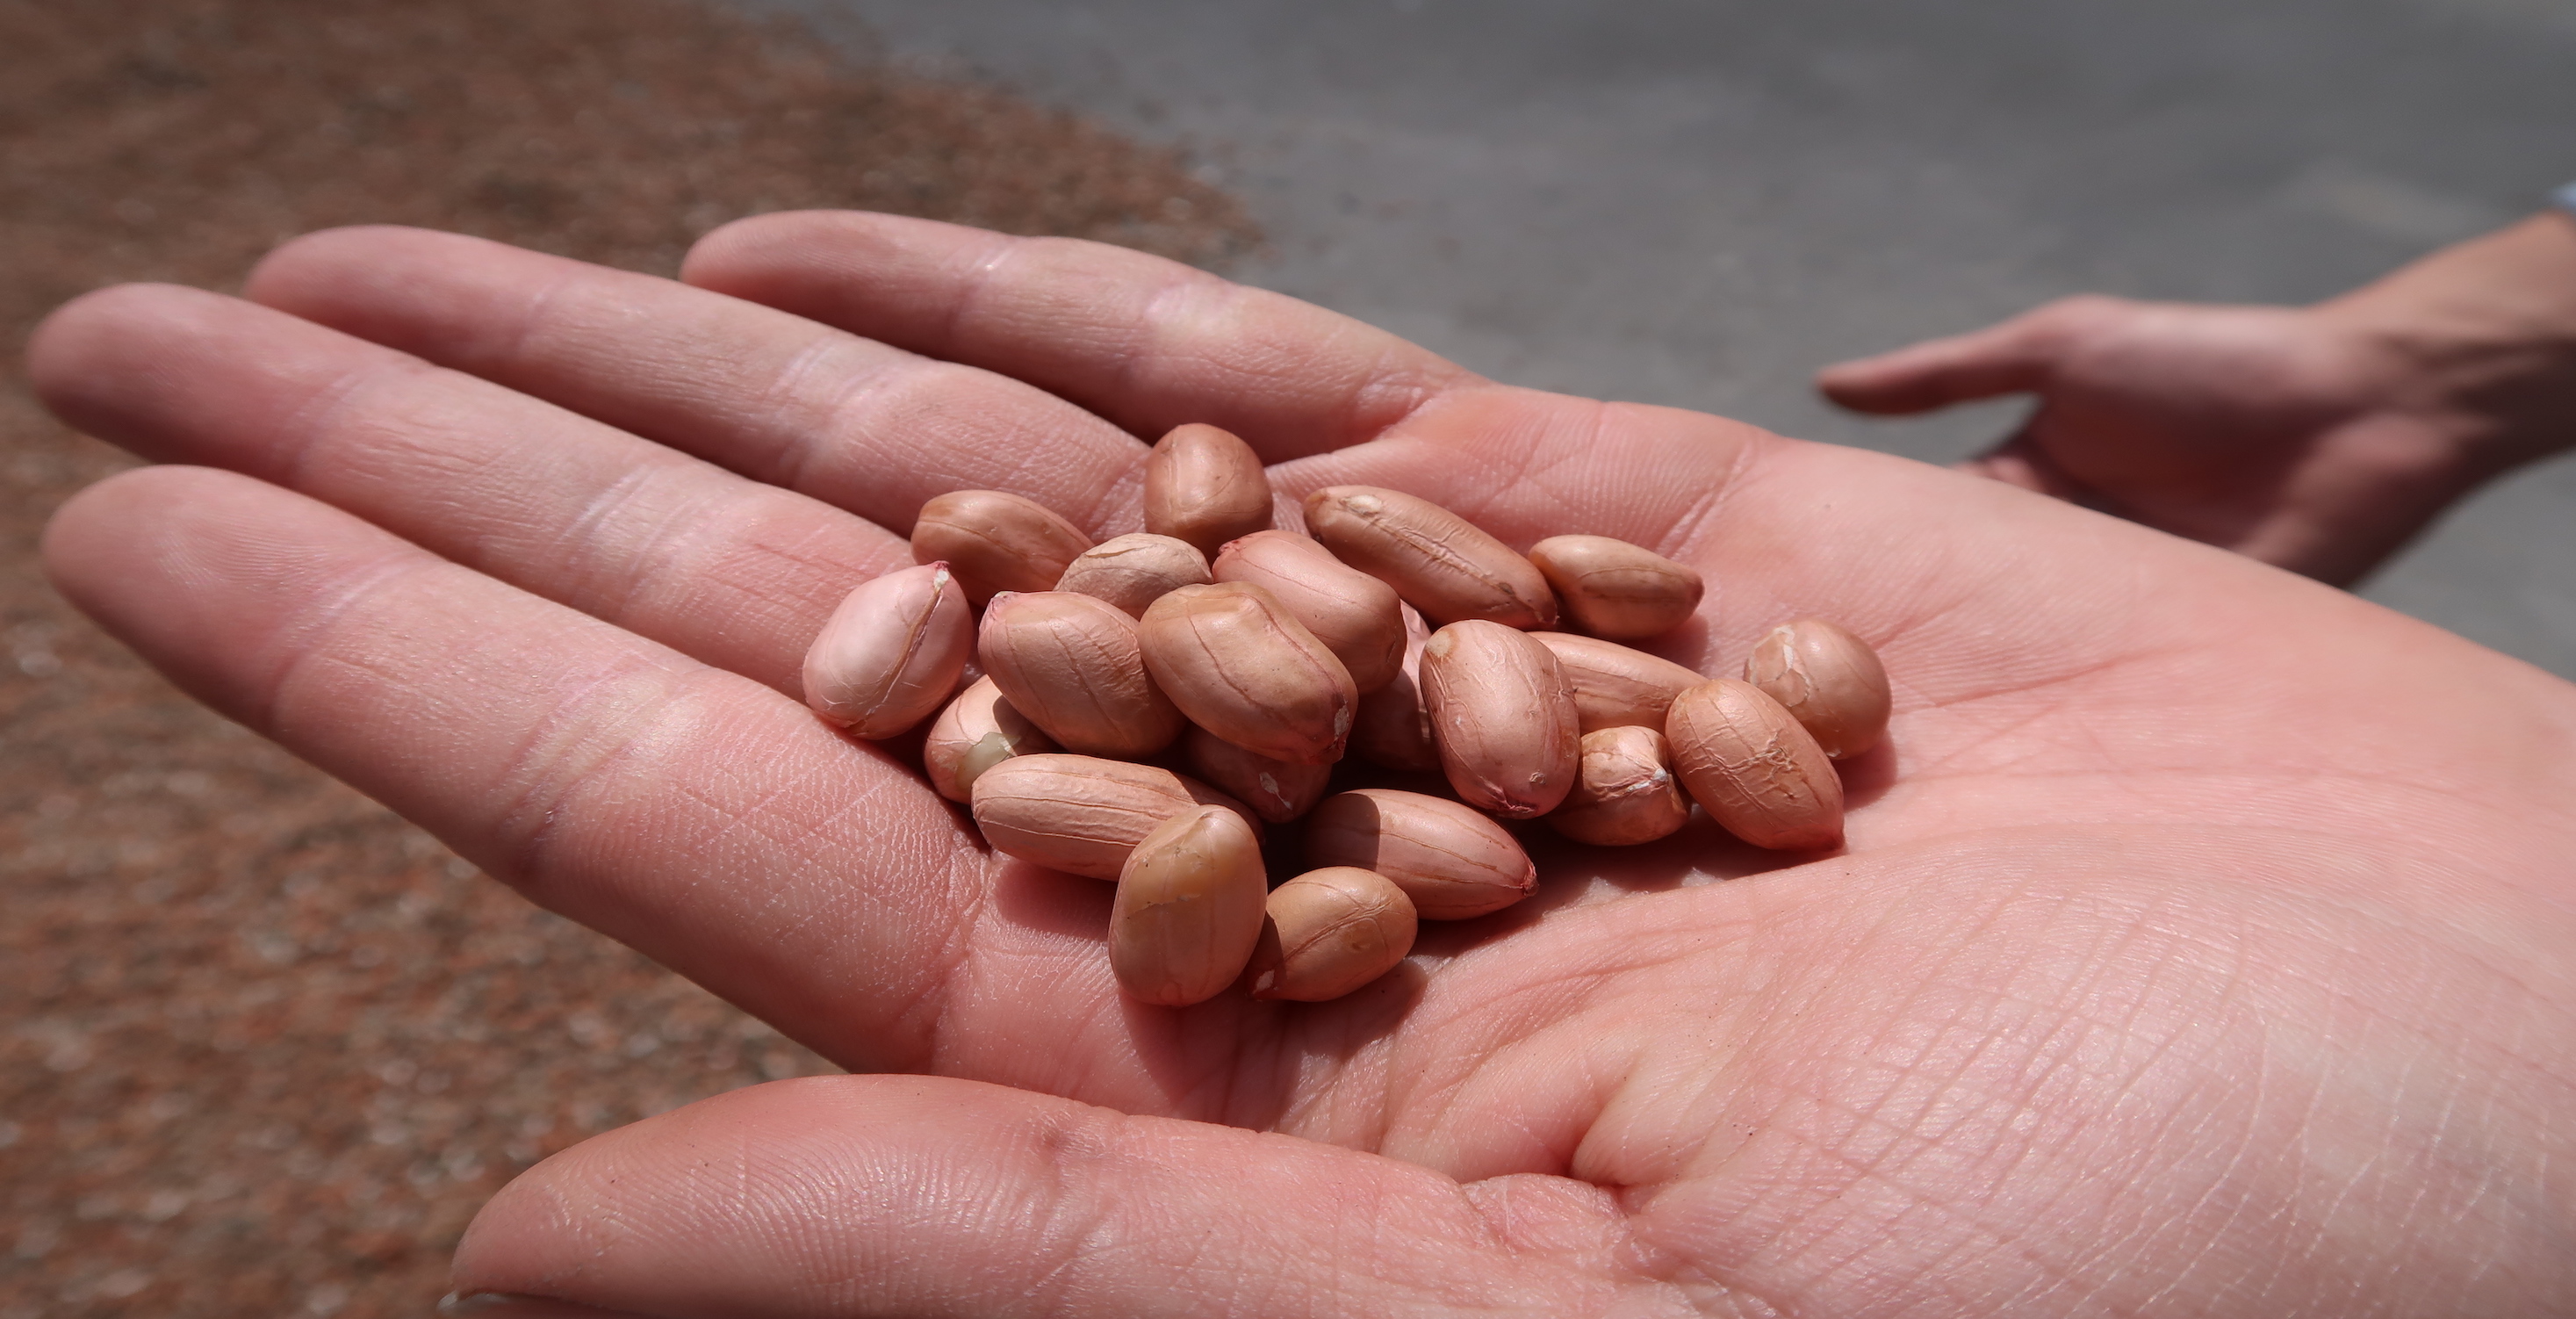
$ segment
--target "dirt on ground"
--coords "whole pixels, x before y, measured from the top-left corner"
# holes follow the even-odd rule
[[[101,284],[151,278],[229,290],[277,240],[321,226],[389,221],[460,230],[628,268],[668,274],[694,235],[760,210],[839,205],[1112,241],[1214,266],[1258,241],[1241,210],[1170,151],[1144,147],[994,89],[928,80],[793,30],[680,0],[422,0],[354,5],[304,0],[0,0],[0,886],[0,1316],[422,1316],[445,1288],[446,1259],[469,1216],[504,1181],[546,1154],[611,1127],[743,1084],[830,1069],[824,1062],[639,956],[525,903],[376,805],[185,699],[64,606],[44,584],[34,554],[43,519],[67,494],[131,461],[57,426],[30,399],[20,363],[28,330],[48,308]]]

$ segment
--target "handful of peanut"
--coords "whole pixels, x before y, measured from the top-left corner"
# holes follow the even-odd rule
[[[932,721],[921,749],[924,774],[941,795],[969,806],[985,841],[1008,856],[1117,884],[1108,947],[1118,983],[1133,998],[1174,1007],[1208,1000],[1242,980],[1254,998],[1322,1001],[1375,981],[1410,952],[1418,920],[1466,920],[1512,905],[1535,888],[1536,868],[1503,821],[1544,820],[1566,838],[1607,847],[1651,842],[1684,827],[1694,803],[1734,835],[1760,847],[1809,851],[1841,843],[1843,792],[1833,761],[1876,746],[1890,713],[1889,684],[1871,648],[1832,622],[1802,618],[1770,630],[1736,679],[1711,678],[1621,643],[1666,633],[1692,615],[1704,593],[1700,574],[1635,545],[1589,534],[1549,537],[1523,555],[1445,508],[1394,490],[1337,485],[1305,498],[1306,536],[1273,528],[1272,496],[1257,455],[1232,433],[1193,423],[1164,436],[1146,466],[1145,532],[1098,543],[1037,502],[997,491],[959,491],[929,501],[911,536],[917,565],[858,586],[808,650],[803,685],[814,710],[863,739],[891,739]],[[1444,779],[1450,795],[1371,786],[1330,793],[1346,752],[1388,771]],[[1295,824],[1309,868],[1271,888],[1264,859],[1265,826]]]

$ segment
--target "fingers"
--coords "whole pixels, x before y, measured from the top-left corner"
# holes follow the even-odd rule
[[[1283,1136],[1113,1112],[987,1085],[929,1078],[833,1077],[740,1090],[592,1140],[529,1171],[486,1206],[461,1243],[453,1275],[459,1288],[545,1296],[666,1319],[706,1316],[1046,1316],[1558,1314],[1685,1311],[1681,1290],[1646,1276],[1608,1193],[1560,1178],[1514,1177],[1469,1187],[1410,1164]]]
[[[938,493],[967,488],[1003,489],[1039,500],[1098,534],[1133,529],[1144,451],[1131,436],[1043,391],[986,371],[930,360],[764,307],[674,283],[450,234],[381,227],[323,232],[286,244],[262,263],[246,290],[255,301],[546,400],[758,480],[794,489],[907,535],[919,506]]]
[[[857,212],[803,212],[756,217],[721,228],[700,241],[683,267],[688,283],[782,309],[920,354],[1011,375],[1058,394],[1149,440],[1184,422],[1210,422],[1241,434],[1272,463],[1365,441],[1447,387],[1476,379],[1462,369],[1382,331],[1300,301],[1233,283],[1170,261],[1101,244],[1059,239],[1018,238],[928,221]]]
[[[780,694],[451,564],[346,514],[241,475],[166,466],[124,474],[75,497],[47,531],[46,564],[60,590],[192,694],[410,818],[543,905],[603,930],[850,1065],[898,1065],[922,1058],[984,888],[981,855],[941,802],[887,756],[846,742]]]
[[[45,401],[75,426],[156,461],[226,467],[324,500],[454,561],[776,688],[795,693],[802,650],[849,587],[912,560],[903,539],[807,497],[744,478],[557,407],[276,311],[191,289],[136,285],[89,295],[50,317],[31,344],[30,375]]]
[[[1973,333],[1921,342],[1883,355],[1841,363],[1822,370],[1815,382],[1829,400],[1858,412],[1888,415],[1920,413],[1960,403],[2041,389],[2070,338],[2122,306],[2114,300],[2097,297],[2066,299]]]

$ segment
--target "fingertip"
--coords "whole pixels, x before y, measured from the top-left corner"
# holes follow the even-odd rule
[[[273,304],[275,294],[306,282],[313,270],[337,268],[357,248],[362,248],[400,226],[368,225],[336,227],[308,232],[289,238],[273,247],[256,262],[244,280],[244,297],[265,304]]]
[[[422,558],[418,550],[336,510],[251,477],[212,468],[162,464],[130,471],[92,486],[58,509],[40,544],[47,577],[64,597],[191,695],[242,723],[264,727],[277,681],[297,652],[288,627],[320,597],[399,560]]]
[[[164,574],[164,565],[175,556],[172,543],[185,540],[193,527],[210,518],[220,521],[246,497],[274,490],[251,479],[215,469],[162,464],[120,472],[79,491],[55,510],[40,539],[40,557],[49,582],[72,604],[122,635],[118,616]]]
[[[729,282],[740,274],[746,253],[786,236],[789,231],[804,230],[811,236],[820,237],[811,229],[810,212],[789,212],[758,215],[728,221],[699,236],[684,253],[677,276],[681,283],[725,293]]]
[[[1814,375],[1814,384],[1821,396],[1841,407],[1862,413],[1895,414],[1921,410],[1904,391],[1915,375],[1907,371],[1901,352],[1848,360],[1825,367]]]
[[[712,291],[744,296],[772,285],[786,255],[829,267],[860,268],[903,261],[908,239],[996,246],[1012,241],[1005,236],[961,225],[873,212],[844,210],[803,210],[761,214],[727,222],[701,236],[682,259],[679,281]]]
[[[161,337],[153,332],[171,322],[202,317],[206,305],[223,301],[220,295],[187,286],[152,283],[110,285],[81,295],[52,310],[31,332],[25,358],[31,387],[44,406],[76,428],[93,432],[97,413],[114,391],[102,387],[121,374],[138,341],[157,342]]]
[[[504,247],[487,239],[421,227],[387,224],[368,224],[321,229],[290,238],[271,249],[254,266],[243,284],[246,299],[272,305],[274,295],[310,286],[318,280],[344,278],[349,271],[367,269],[391,253],[427,252],[453,259],[461,247]]]
[[[478,345],[483,340],[470,318],[454,314],[445,296],[457,283],[497,282],[523,290],[543,282],[556,259],[476,236],[398,225],[363,225],[315,231],[284,242],[261,260],[244,283],[243,298],[265,307],[418,356],[445,339]],[[432,314],[406,317],[399,309],[414,305]]]
[[[119,472],[80,490],[56,508],[43,530],[39,546],[43,564],[58,589],[70,596],[89,565],[105,559],[122,559],[142,549],[163,521],[160,514],[172,507],[178,490],[206,477],[223,475],[203,469],[155,466]]]

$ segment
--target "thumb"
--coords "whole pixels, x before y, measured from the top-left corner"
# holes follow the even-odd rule
[[[566,1302],[655,1319],[725,1316],[801,1319],[881,1314],[1098,1316],[1574,1313],[1595,1310],[1621,1291],[1656,1291],[1667,1284],[1619,1264],[1625,1221],[1606,1190],[1568,1179],[1524,1174],[1466,1186],[1421,1166],[1297,1138],[1164,1118],[1141,1117],[992,1085],[930,1077],[846,1076],[777,1083],[734,1092],[596,1138],[534,1167],[487,1204],[462,1241],[453,1270],[458,1293]]]
[[[1829,400],[1858,412],[1896,415],[1920,413],[1959,403],[2042,389],[2073,333],[2119,304],[2104,298],[2075,298],[2056,302],[1987,328],[1965,334],[1921,342],[1888,353],[1832,365],[1817,373],[1816,386]]]

